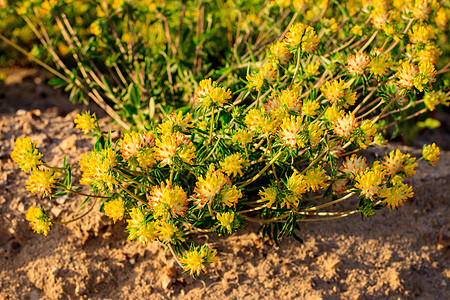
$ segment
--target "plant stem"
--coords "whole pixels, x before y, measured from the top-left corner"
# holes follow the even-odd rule
[[[82,196],[90,197],[95,198],[107,199],[111,199],[113,197],[106,196],[94,195],[82,193],[68,188],[64,186],[57,186],[69,192]]]
[[[273,157],[271,161],[256,175],[252,178],[248,180],[238,187],[241,188],[242,188],[250,184],[260,177],[277,159],[281,156],[282,152],[280,152],[274,157]]]
[[[96,204],[96,200],[95,198],[93,205],[82,215],[72,220],[68,221],[54,221],[52,222],[56,224],[63,225],[68,224],[76,221],[82,218],[92,211]]]

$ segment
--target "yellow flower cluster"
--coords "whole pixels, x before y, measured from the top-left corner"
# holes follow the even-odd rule
[[[319,39],[316,34],[315,30],[312,27],[302,23],[297,23],[289,27],[289,31],[284,38],[284,42],[288,47],[290,52],[295,52],[297,51],[311,53],[315,51],[318,47]]]
[[[155,155],[157,159],[161,161],[161,165],[170,165],[174,164],[174,159],[179,158],[183,162],[188,164],[192,164],[195,157],[195,148],[191,141],[187,137],[187,136],[179,132],[178,132],[167,135],[162,135],[156,140]]]
[[[346,82],[340,79],[332,82],[327,81],[324,86],[322,86],[321,90],[326,99],[331,103],[340,107],[347,108],[355,103],[356,99],[356,93],[351,91],[348,87]]]
[[[37,233],[41,233],[47,236],[48,232],[53,224],[52,220],[48,217],[47,217],[43,208],[39,207],[32,207],[34,206],[30,207],[26,215],[26,220],[30,221],[30,224],[33,230]]]
[[[425,145],[423,146],[422,155],[426,162],[427,161],[430,165],[434,166],[438,162],[440,154],[440,151],[439,146],[438,148],[434,142],[432,145]]]
[[[15,147],[11,154],[11,157],[15,163],[17,163],[20,168],[26,172],[30,171],[34,169],[39,165],[42,164],[41,157],[43,156],[37,148],[36,142],[32,142],[30,137],[26,137],[22,139],[21,138],[17,138]]]
[[[195,103],[207,108],[214,107],[220,107],[227,103],[231,96],[231,92],[230,91],[218,86],[216,82],[212,82],[210,78],[201,81],[198,87],[195,92],[194,99]]]
[[[96,130],[97,119],[95,113],[92,114],[88,111],[81,114],[77,114],[75,119],[74,122],[76,124],[76,128],[78,128],[82,130],[85,135],[90,133],[91,132]]]
[[[42,196],[47,196],[51,194],[52,190],[55,186],[54,184],[56,183],[55,175],[52,171],[48,170],[44,170],[34,169],[31,174],[29,178],[26,182],[26,186],[27,190],[33,193],[38,193]]]
[[[186,252],[184,256],[180,258],[180,262],[186,272],[190,270],[190,273],[194,278],[202,272],[207,273],[206,266],[212,263],[218,263],[218,258],[216,257],[217,251],[209,249],[207,246],[203,246],[199,248],[191,249],[190,251]]]
[[[90,185],[100,190],[111,190],[116,183],[116,179],[113,172],[112,173],[112,169],[116,164],[116,154],[111,148],[107,148],[99,151],[94,151],[86,153],[81,155],[81,159],[79,162],[82,173],[82,178],[80,181],[81,184]]]

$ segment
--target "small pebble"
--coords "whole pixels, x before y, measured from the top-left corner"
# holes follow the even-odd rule
[[[130,258],[129,261],[129,262],[131,265],[135,265],[136,261],[134,258]]]

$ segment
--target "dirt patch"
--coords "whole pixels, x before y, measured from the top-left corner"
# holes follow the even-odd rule
[[[308,224],[302,235],[305,244],[284,240],[279,248],[256,234],[257,226],[250,225],[241,233],[226,238],[202,236],[197,238],[217,249],[221,260],[209,273],[193,280],[178,267],[169,253],[155,243],[145,247],[137,243],[126,241],[125,225],[122,221],[115,224],[96,211],[81,221],[65,226],[54,226],[47,237],[33,233],[24,217],[28,208],[39,203],[50,210],[50,214],[58,220],[65,220],[73,217],[83,199],[72,195],[63,198],[41,199],[25,190],[26,174],[18,170],[9,156],[17,137],[28,135],[37,141],[45,157],[50,163],[59,164],[64,154],[71,163],[79,159],[80,154],[89,150],[94,141],[80,135],[73,125],[74,114],[87,108],[68,104],[66,96],[45,85],[41,74],[31,72],[30,76],[17,75],[18,79],[0,87],[0,299],[56,299],[79,298],[110,299],[219,299],[396,299],[401,298],[450,299],[450,207],[450,152],[442,151],[442,159],[434,169],[421,163],[417,174],[409,183],[414,186],[415,196],[397,211],[384,210],[364,221],[356,215],[340,220]],[[415,155],[419,155],[420,149],[397,145]],[[393,147],[375,151],[373,155],[382,155]]]

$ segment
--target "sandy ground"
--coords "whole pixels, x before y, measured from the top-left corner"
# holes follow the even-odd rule
[[[383,210],[370,219],[363,220],[356,215],[340,220],[307,224],[303,233],[304,245],[290,240],[283,241],[280,248],[256,234],[258,227],[250,225],[240,233],[229,237],[199,236],[198,242],[205,241],[219,251],[220,263],[207,274],[193,280],[177,266],[171,254],[155,243],[146,247],[134,242],[127,242],[124,222],[113,223],[96,210],[81,221],[65,226],[54,226],[47,237],[33,233],[25,219],[27,209],[40,203],[59,221],[73,218],[82,199],[76,196],[52,199],[41,199],[25,190],[26,174],[18,170],[9,156],[17,137],[28,135],[37,141],[46,160],[55,165],[60,164],[64,154],[69,162],[75,162],[83,152],[89,151],[93,141],[81,136],[72,124],[75,114],[87,108],[70,104],[64,95],[43,84],[42,76],[31,70],[9,70],[8,83],[0,87],[0,299],[265,299],[450,299],[450,289],[450,154],[447,123],[443,123],[441,132],[426,133],[417,139],[419,144],[434,138],[443,144],[442,159],[434,169],[422,163],[417,174],[409,183],[414,187],[415,196],[397,211]],[[418,156],[421,149],[399,145],[402,149]],[[372,152],[382,155],[394,146]],[[440,117],[448,120],[448,114]]]

